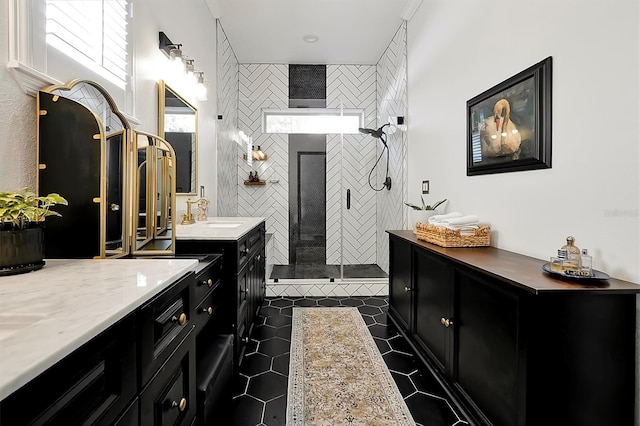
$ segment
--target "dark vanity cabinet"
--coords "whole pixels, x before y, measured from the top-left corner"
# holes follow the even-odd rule
[[[0,405],[0,425],[67,425],[78,424],[131,426],[136,425],[190,425],[195,416],[195,334],[193,320],[194,307],[193,302],[194,273],[190,271],[127,316],[79,348],[2,401]]]
[[[222,326],[220,332],[232,334],[234,338],[234,368],[240,365],[250,339],[255,319],[265,296],[266,287],[265,268],[265,222],[260,223],[238,239],[220,240],[189,240],[177,239],[176,244],[176,252],[180,255],[197,255],[201,254],[218,253],[222,255],[222,277],[220,294],[225,302],[222,311]]]
[[[564,425],[632,425],[634,420],[635,370],[636,296],[640,289],[639,285],[618,280],[585,284],[559,280],[545,274],[541,269],[543,261],[490,247],[474,248],[442,248],[416,239],[412,231],[390,231],[390,295],[389,318],[415,349],[419,357],[443,384],[454,402],[474,424],[510,426],[527,425],[543,426]]]
[[[5,399],[0,402],[0,422],[3,426],[20,425],[55,425],[92,424],[107,425],[113,423],[136,396],[137,390],[137,371],[135,323],[135,317],[130,315],[93,339]]]
[[[199,262],[194,271],[186,273],[110,327],[0,402],[0,422],[2,426],[25,425],[72,425],[77,424],[130,426],[165,425],[178,426],[205,425],[205,414],[209,419],[226,418],[231,403],[233,339],[231,335],[220,335],[224,299],[222,293],[222,257],[218,255],[197,256]]]

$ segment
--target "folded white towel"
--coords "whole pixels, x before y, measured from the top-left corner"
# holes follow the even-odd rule
[[[452,212],[447,214],[435,215],[428,218],[428,223],[432,224],[436,224],[446,219],[462,217],[462,213],[458,212]]]
[[[476,230],[480,228],[478,225],[446,225],[445,228],[457,231],[459,231],[461,236],[474,235]]]
[[[468,216],[456,217],[442,220],[440,223],[446,226],[449,225],[455,225],[459,226],[468,225],[476,225],[480,222],[476,215],[466,215]]]

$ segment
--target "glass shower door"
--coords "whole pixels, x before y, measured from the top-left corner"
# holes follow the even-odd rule
[[[379,191],[374,190],[379,186],[378,169],[382,166],[384,171],[384,163],[381,159],[376,166],[376,161],[380,158],[379,140],[362,133],[349,133],[345,132],[339,135],[340,145],[341,204],[340,227],[340,259],[341,279],[346,281],[356,279],[385,278],[386,274],[377,264],[377,246],[379,236],[377,226],[377,199]],[[362,127],[375,127],[375,115],[369,114],[365,108],[362,112]]]

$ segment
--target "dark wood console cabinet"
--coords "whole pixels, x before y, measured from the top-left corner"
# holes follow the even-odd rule
[[[412,231],[389,231],[390,257],[389,318],[415,349],[420,358],[441,382],[453,400],[473,424],[502,426],[605,425],[634,425],[635,373],[636,294],[640,291],[640,285],[614,279],[588,285],[560,280],[542,272],[543,261],[490,247],[474,248],[442,248],[416,239]]]

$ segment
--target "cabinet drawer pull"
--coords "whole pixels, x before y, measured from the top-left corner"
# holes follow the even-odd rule
[[[212,307],[205,307],[207,308],[202,308],[201,311],[203,313],[208,313],[206,314],[211,315],[213,311]]]
[[[441,318],[441,324],[448,328],[449,327],[454,325],[453,320],[449,319]]]
[[[171,408],[178,408],[180,412],[182,412],[186,409],[187,405],[187,399],[185,398],[180,398],[182,399],[178,402],[176,401],[172,401],[171,404]]]
[[[261,259],[261,255],[257,255],[257,260],[260,261]]]
[[[250,293],[250,289],[247,288],[245,291],[246,295],[249,295]]]
[[[179,317],[176,317],[175,315],[170,319],[174,322],[178,322],[181,326],[185,324],[187,320],[186,314],[185,313],[181,313]]]
[[[247,337],[243,337],[241,340],[243,343],[248,344],[249,342],[249,338]]]
[[[405,293],[406,292],[412,291],[411,290],[411,288],[406,286],[404,288]]]
[[[247,249],[241,249],[240,251],[239,249],[239,253],[240,255],[244,255],[246,256],[248,254],[249,250]]]
[[[200,283],[200,285],[204,286],[205,285],[209,287],[211,287],[213,283],[213,281],[210,277],[208,280],[202,280]]]

